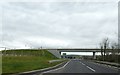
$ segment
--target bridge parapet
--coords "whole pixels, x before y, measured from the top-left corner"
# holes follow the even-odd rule
[[[65,52],[101,52],[101,49],[57,49],[58,51]],[[114,51],[111,49],[106,49],[107,53],[108,52]],[[117,51],[117,50],[116,49],[116,51]]]

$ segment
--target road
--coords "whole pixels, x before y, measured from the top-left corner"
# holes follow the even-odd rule
[[[78,74],[83,73],[87,73],[87,75],[90,74],[97,73],[95,74],[99,73],[103,73],[106,74],[110,73],[114,75],[119,72],[118,71],[118,70],[111,68],[107,66],[102,65],[92,62],[83,60],[73,59],[75,60],[71,60],[67,62],[64,66],[57,69],[52,70],[44,72],[43,71],[43,75],[48,75],[46,74],[51,75],[49,74],[54,75],[52,73],[56,74],[54,73],[58,74],[59,73],[70,73],[68,74],[73,73],[80,73]]]

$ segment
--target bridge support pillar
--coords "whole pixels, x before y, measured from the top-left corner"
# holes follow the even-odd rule
[[[94,51],[93,54],[93,59],[96,59],[96,56]]]
[[[59,52],[61,56],[61,51],[59,51]]]
[[[61,50],[60,52],[59,50],[60,58],[63,58],[61,54]]]

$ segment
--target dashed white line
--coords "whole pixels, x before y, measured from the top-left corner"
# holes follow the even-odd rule
[[[81,62],[80,63],[85,66],[86,66],[86,67],[94,72],[96,71],[92,68]]]
[[[95,72],[95,70],[88,66],[86,66],[86,67],[94,72]]]
[[[86,65],[84,63],[80,62],[82,65]]]

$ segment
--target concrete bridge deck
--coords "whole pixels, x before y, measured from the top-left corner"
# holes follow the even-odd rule
[[[83,48],[85,49],[72,48],[62,48],[60,49],[48,49],[51,50],[58,50],[60,52],[101,52],[101,49],[89,49],[85,48],[87,49]],[[106,49],[107,52],[112,52],[114,50],[112,49]],[[115,51],[118,52],[117,48]]]

